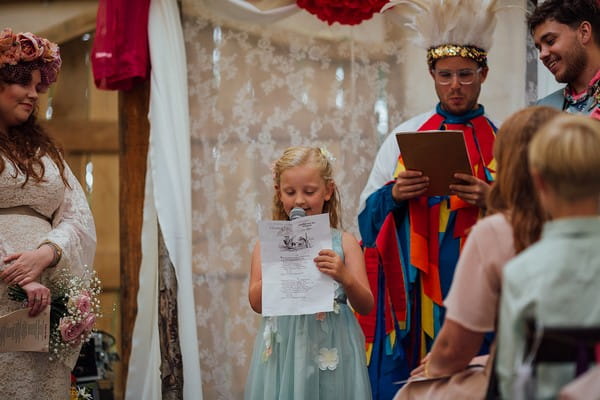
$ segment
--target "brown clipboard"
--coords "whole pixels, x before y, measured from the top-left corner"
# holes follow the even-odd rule
[[[428,196],[450,195],[449,184],[465,182],[454,178],[455,173],[473,174],[467,150],[462,131],[441,131],[401,132],[396,134],[397,141],[406,169],[422,171],[424,176],[429,177],[429,188],[426,194]]]

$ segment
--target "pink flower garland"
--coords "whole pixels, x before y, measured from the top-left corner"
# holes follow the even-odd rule
[[[389,0],[296,0],[298,7],[302,8],[315,15],[320,19],[331,25],[335,22],[346,25],[355,25],[360,23],[365,20],[370,19],[376,13],[380,11],[383,6],[389,2]]]
[[[61,60],[58,45],[44,38],[38,36],[29,32],[24,32],[15,34],[10,28],[5,28],[0,33],[0,69],[6,65],[16,65],[21,62],[31,62],[39,59],[43,62],[40,70],[42,77],[42,84],[47,86],[55,82],[61,65]]]

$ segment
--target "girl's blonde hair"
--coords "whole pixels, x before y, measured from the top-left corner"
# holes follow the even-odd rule
[[[325,201],[323,211],[329,214],[330,225],[335,228],[341,228],[341,205],[339,192],[333,178],[333,172],[331,156],[325,149],[314,147],[295,146],[287,148],[283,153],[281,157],[274,162],[272,171],[274,184],[276,189],[273,198],[273,220],[287,220],[288,218],[278,194],[281,174],[288,169],[299,166],[310,165],[319,171],[320,176],[324,181],[326,185],[333,184],[333,192],[329,200]]]
[[[529,166],[539,172],[544,181],[564,200],[570,201],[600,195],[600,122],[586,116],[564,114],[542,128],[533,140],[529,149]]]

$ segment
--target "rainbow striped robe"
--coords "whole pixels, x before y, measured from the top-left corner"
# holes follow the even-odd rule
[[[444,319],[443,297],[448,293],[460,251],[471,227],[481,215],[479,208],[470,205],[455,196],[421,197],[396,204],[390,194],[395,180],[390,180],[400,171],[405,169],[401,157],[396,155],[397,164],[389,182],[369,193],[369,185],[373,186],[374,176],[382,171],[373,171],[361,198],[365,205],[358,217],[370,285],[376,300],[376,308],[367,316],[357,316],[366,336],[369,370],[374,400],[390,400],[400,387],[397,382],[408,378],[410,372],[431,347]],[[398,127],[395,131],[456,130],[463,131],[474,175],[490,183],[494,180],[495,168],[493,145],[497,128],[485,115],[483,106],[465,115],[457,116],[447,113],[438,105],[435,112],[420,116],[420,126],[414,126],[414,119]],[[393,132],[378,153],[393,154],[398,151]]]

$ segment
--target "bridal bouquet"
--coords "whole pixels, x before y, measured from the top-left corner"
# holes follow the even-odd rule
[[[50,360],[63,360],[68,356],[72,349],[90,338],[96,321],[101,315],[99,296],[101,292],[101,282],[94,271],[80,276],[72,276],[64,269],[50,287],[52,295],[50,314],[50,333],[49,354]],[[10,286],[8,293],[9,297],[16,301],[27,302],[27,296],[24,290],[18,286]]]

